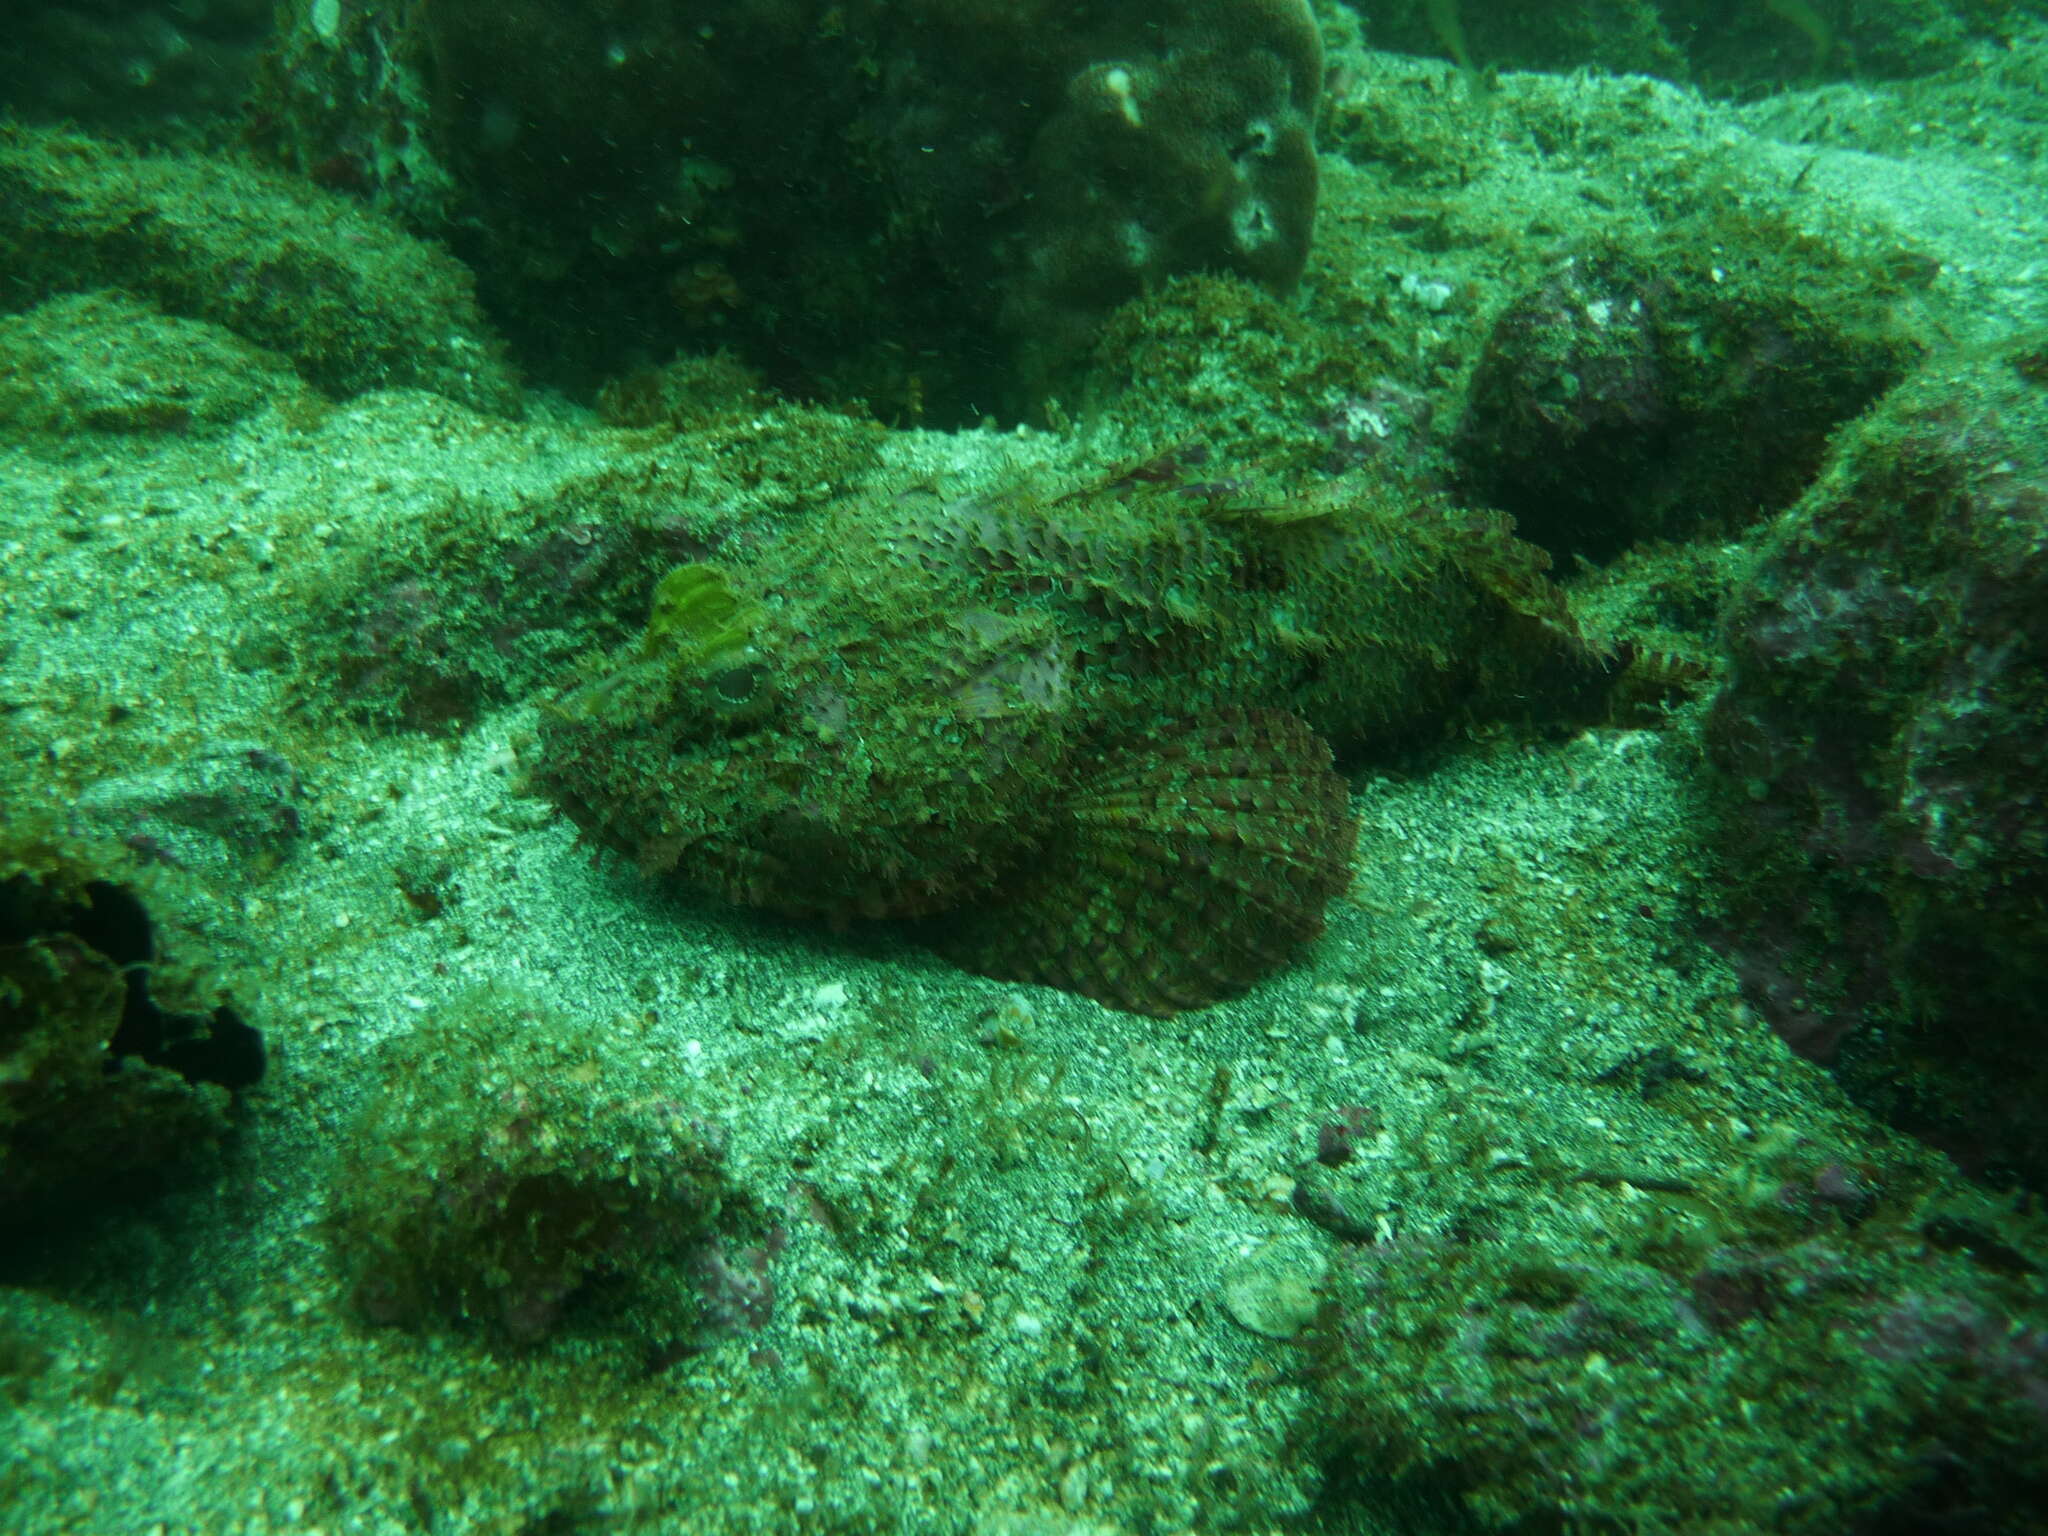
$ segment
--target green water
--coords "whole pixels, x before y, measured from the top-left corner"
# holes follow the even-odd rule
[[[0,32],[0,1528],[10,1533],[892,1533],[2039,1532],[2048,1479],[2042,1038],[2048,989],[2048,15],[1970,0],[1546,3],[1163,0],[17,0]]]

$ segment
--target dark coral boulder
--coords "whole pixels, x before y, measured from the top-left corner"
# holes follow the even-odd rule
[[[2048,401],[2037,344],[1998,357],[1928,368],[1842,439],[1819,483],[1770,535],[1724,620],[1733,673],[1711,712],[1709,735],[1745,880],[1733,950],[1756,996],[1800,1049],[1834,1058],[1853,1091],[1989,1175],[2048,1180],[2048,1138],[2039,1112],[2048,1088],[2041,1046],[2048,1027],[2048,441]]]
[[[313,16],[284,22],[259,88],[253,134],[266,153],[312,177],[354,190],[447,240],[476,271],[487,301],[536,374],[581,388],[680,350],[732,349],[792,393],[869,402],[880,415],[944,423],[1030,409],[1029,390],[1076,361],[1107,311],[1177,272],[1222,270],[1285,290],[1305,263],[1317,192],[1311,134],[1322,83],[1321,38],[1306,0],[1109,0],[1079,7],[1056,0],[734,0],[687,6],[584,0],[357,0],[323,37]]]

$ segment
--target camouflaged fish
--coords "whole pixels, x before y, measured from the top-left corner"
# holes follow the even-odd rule
[[[743,905],[840,924],[859,919],[916,919],[920,936],[971,970],[1076,991],[1125,1010],[1162,1016],[1232,996],[1283,965],[1322,928],[1324,907],[1347,883],[1356,827],[1331,752],[1436,722],[1463,701],[1520,693],[1544,664],[1570,671],[1585,659],[1537,552],[1511,537],[1503,520],[1389,492],[1330,488],[1312,498],[1247,509],[1228,487],[1183,485],[1157,466],[1062,496],[947,497],[928,489],[839,501],[728,563],[682,565],[660,580],[644,637],[587,669],[546,711],[533,778],[593,840],[634,856],[644,869]]]

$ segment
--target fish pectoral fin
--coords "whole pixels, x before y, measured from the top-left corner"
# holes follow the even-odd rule
[[[988,902],[948,919],[934,938],[938,948],[963,967],[998,978],[1058,987],[1131,1012],[1164,1017],[1234,996],[1286,965],[1322,929],[1324,908],[1348,884],[1356,831],[1345,782],[1332,768],[1329,748],[1304,721],[1284,711],[1247,708],[1191,721],[1114,748],[1088,767],[1062,799],[1056,832],[1043,857],[999,888]]]

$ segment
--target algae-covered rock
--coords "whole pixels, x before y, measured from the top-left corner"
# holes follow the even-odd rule
[[[1796,1047],[1819,1057],[1841,1050],[1840,1070],[1864,1098],[1952,1149],[1972,1167],[2040,1184],[2048,1175],[2041,1107],[2048,1095],[2041,1042],[2048,1013],[2048,641],[2048,386],[2039,339],[1996,356],[1928,367],[1843,437],[1818,483],[1773,530],[1724,618],[1732,672],[1709,720],[1709,744],[1727,789],[1727,820],[1745,854],[1733,950],[1754,995]]]
[[[286,360],[213,323],[170,316],[131,294],[111,290],[55,297],[24,314],[0,318],[0,425],[37,437],[51,448],[83,434],[206,433],[231,425],[270,402],[306,392]]]
[[[1890,316],[1893,305],[1932,269],[1873,270],[1768,215],[1682,219],[1641,247],[1580,251],[1509,303],[1492,325],[1456,435],[1470,493],[1513,514],[1521,534],[1562,557],[1610,558],[1634,543],[1731,532],[1796,498],[1816,471],[1829,433],[1897,380],[1917,355],[1918,342]]]
[[[1036,130],[1028,164],[1030,207],[1006,314],[1018,334],[1029,339],[1028,369],[1043,385],[1080,354],[1108,310],[1182,272],[1217,271],[1247,277],[1278,293],[1292,288],[1306,264],[1317,195],[1313,123],[1322,86],[1322,50],[1314,18],[1300,0],[1204,0],[1151,15],[1129,14],[1097,45],[1102,55],[1068,75],[1064,100]]]
[[[0,307],[19,310],[64,293],[119,287],[171,314],[212,323],[286,357],[305,380],[336,396],[404,386],[434,391],[480,410],[517,413],[519,387],[475,305],[468,274],[448,256],[405,235],[385,218],[296,180],[221,159],[139,154],[73,133],[0,127]]]
[[[1414,1234],[1348,1247],[1328,1282],[1315,1390],[1323,1397],[1332,1457],[1403,1495],[1455,1499],[1480,1530],[1520,1530],[1567,1523],[1702,1536],[1765,1531],[1817,1536],[1853,1531],[1966,1529],[2025,1536],[2048,1483],[2041,1387],[2048,1349],[2034,1286],[2040,1235],[1945,1181],[1925,1153],[1876,1152],[1853,1168],[1805,1145],[1781,1147],[1747,1178],[1732,1172],[1659,1194],[1588,1189],[1535,1206],[1488,1199],[1443,1235]]]
[[[369,1103],[348,1134],[333,1188],[329,1227],[335,1258],[358,1312],[369,1322],[418,1328],[471,1323],[504,1340],[530,1345],[554,1331],[577,1293],[601,1281],[630,1292],[629,1301],[655,1306],[653,1326],[688,1333],[705,1319],[704,1277],[742,1279],[752,1260],[733,1273],[714,1227],[731,1198],[719,1167],[720,1131],[693,1116],[662,1074],[626,1067],[602,1040],[526,998],[484,990],[447,1005],[383,1051]]]

